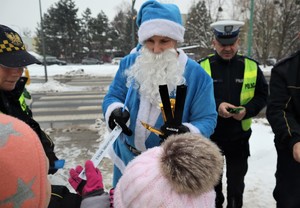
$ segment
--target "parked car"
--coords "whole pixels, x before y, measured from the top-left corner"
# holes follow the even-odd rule
[[[270,66],[274,66],[276,64],[277,60],[274,58],[268,58],[266,61],[266,65]]]
[[[97,64],[103,64],[104,62],[100,60],[99,59],[86,57],[87,58],[82,59],[81,65],[82,64],[86,65]]]
[[[47,56],[45,57],[46,65],[55,65],[53,64],[62,65],[66,65],[67,63],[66,61],[60,60],[55,57],[51,56]],[[39,59],[43,64],[44,60],[43,58],[42,58]]]
[[[111,63],[117,65],[119,65],[121,60],[122,60],[123,57],[117,57],[113,58]]]

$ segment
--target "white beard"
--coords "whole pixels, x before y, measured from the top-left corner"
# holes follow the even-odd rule
[[[184,70],[185,66],[180,65],[178,59],[178,55],[175,49],[169,49],[159,54],[155,54],[150,51],[144,46],[141,50],[141,54],[137,58],[135,62],[125,73],[128,77],[127,78],[127,87],[134,83],[133,87],[138,90],[141,96],[149,100],[150,103],[157,106],[159,109],[159,103],[161,103],[161,100],[159,92],[159,85],[168,85],[169,94],[176,89],[177,85],[185,84],[185,79],[183,75]]]

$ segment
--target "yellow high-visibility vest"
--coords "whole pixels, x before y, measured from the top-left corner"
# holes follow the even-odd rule
[[[253,61],[247,58],[245,58],[245,62],[244,79],[242,88],[240,96],[240,101],[241,105],[244,105],[248,103],[254,96],[256,83],[257,75],[257,64]],[[208,58],[204,59],[200,64],[209,75],[211,76],[211,70],[210,63]],[[252,120],[253,119],[250,118],[242,120],[242,129],[245,131],[249,130],[251,126]],[[213,55],[208,55],[211,56]]]

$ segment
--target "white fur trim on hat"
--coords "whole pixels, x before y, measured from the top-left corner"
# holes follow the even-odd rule
[[[179,24],[169,20],[165,19],[154,19],[145,22],[141,25],[138,31],[139,41],[140,44],[143,44],[145,40],[149,39],[151,37],[156,35],[159,36],[163,36],[168,37],[175,40],[179,42],[183,42],[184,40],[184,34],[185,30],[184,27]]]

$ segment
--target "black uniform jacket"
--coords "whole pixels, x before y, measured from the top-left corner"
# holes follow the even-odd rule
[[[15,89],[12,91],[0,91],[0,112],[17,118],[25,122],[26,123],[36,132],[40,139],[46,154],[49,160],[50,166],[53,166],[54,162],[58,158],[55,156],[54,149],[54,145],[50,138],[42,131],[39,125],[32,117],[32,113],[30,109],[28,107],[27,111],[23,111],[20,105],[19,99],[24,90],[26,81],[27,81],[27,78],[23,77],[21,77],[17,83]],[[51,171],[48,172],[52,173]]]
[[[268,100],[267,113],[267,118],[272,128],[275,135],[275,142],[278,147],[283,147],[292,148],[295,143],[300,142],[300,49],[299,51],[287,58],[277,63],[273,68],[271,72],[270,87],[270,95]]]
[[[240,107],[240,98],[243,81],[245,65],[244,66],[245,57],[237,54],[230,60],[224,60],[216,53],[214,56],[208,57],[210,61],[211,71],[211,75],[213,79],[214,87],[214,92],[216,103],[217,111],[219,106],[223,102],[227,102]],[[217,141],[236,141],[241,139],[245,140],[249,138],[251,134],[251,129],[245,131],[242,129],[241,122],[232,118],[223,118],[218,115],[217,125],[214,133],[211,137],[212,140]],[[257,81],[256,79],[255,93],[254,97],[246,105],[242,105],[246,108],[246,114],[244,118],[248,118],[256,116],[265,106],[267,102],[268,90],[268,85],[262,72],[258,66]]]

